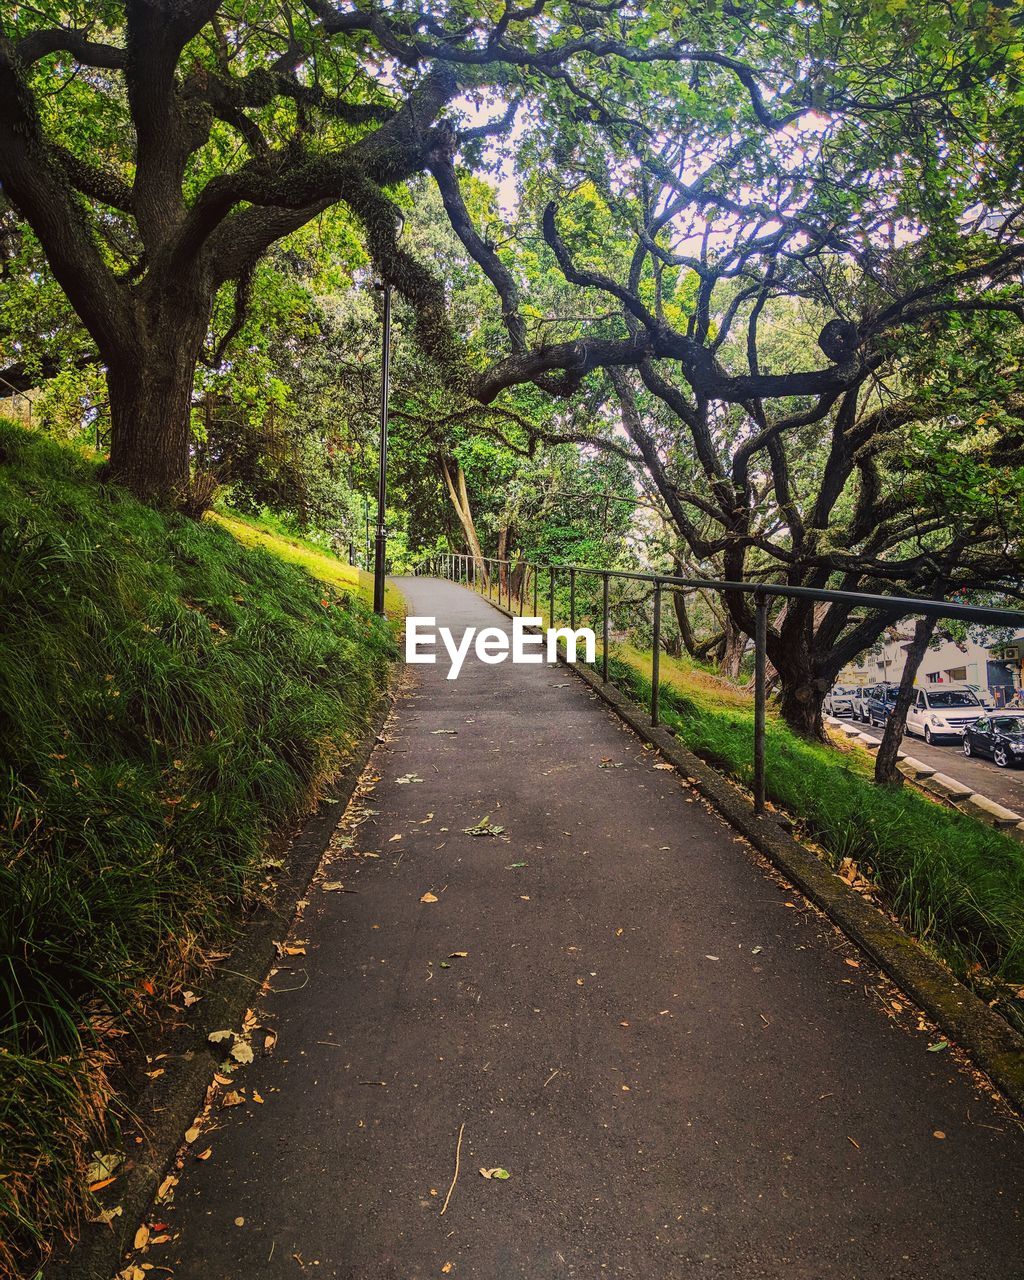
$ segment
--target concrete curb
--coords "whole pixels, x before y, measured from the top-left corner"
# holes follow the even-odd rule
[[[213,1030],[239,1027],[245,1011],[252,1003],[277,954],[273,943],[285,937],[300,901],[346,808],[397,697],[399,667],[395,668],[345,771],[327,787],[328,794],[287,845],[287,860],[270,906],[244,924],[239,942],[224,968],[190,1013],[191,1022],[182,1027],[172,1052],[160,1062],[166,1074],[147,1085],[132,1107],[139,1124],[125,1127],[126,1139],[140,1133],[146,1139],[138,1148],[129,1148],[117,1181],[103,1198],[107,1206],[120,1205],[122,1212],[108,1227],[87,1223],[73,1249],[50,1258],[40,1274],[46,1280],[110,1280],[121,1268],[139,1222],[143,1219],[189,1125],[200,1110],[222,1052],[211,1049],[206,1036]]]
[[[931,958],[909,935],[833,873],[824,861],[783,831],[771,816],[756,817],[752,803],[742,792],[663,729],[650,726],[642,712],[588,668],[577,665],[571,668],[642,740],[655,747],[743,835],[818,907],[959,1045],[963,1047],[1015,1109],[1024,1112],[1024,1039],[939,963]]]
[[[610,683],[606,685],[597,673],[580,664],[568,664],[560,653],[560,660],[611,708],[643,741],[657,748],[666,761],[674,765],[714,808],[840,929],[969,1055],[1016,1111],[1024,1113],[1024,1038],[934,959],[900,927],[833,873],[825,861],[788,835],[770,815],[756,816],[752,802],[739,788],[683,746],[666,729],[651,727],[648,717]],[[489,601],[496,610],[511,619],[515,614]]]
[[[898,756],[900,770],[922,790],[948,802],[966,815],[985,822],[1006,835],[1024,842],[1024,816],[998,803],[955,778],[938,771],[901,751]],[[880,742],[835,716],[825,716],[825,722],[831,728],[841,731],[849,738],[857,740],[870,751],[877,751]]]

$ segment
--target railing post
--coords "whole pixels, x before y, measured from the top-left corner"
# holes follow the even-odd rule
[[[573,631],[576,627],[576,572],[575,568],[570,568],[570,626]]]
[[[555,624],[554,613],[555,574],[555,568],[552,564],[549,569],[549,626],[553,628]]]
[[[652,680],[651,703],[651,725],[656,728],[659,724],[660,641],[661,629],[661,583],[656,581],[654,595],[654,609],[652,647]]]
[[[603,572],[603,640],[602,663],[602,675],[604,683],[608,683],[608,658],[609,636],[609,572]]]
[[[753,785],[755,814],[763,816],[765,809],[765,744],[767,597],[763,590],[755,593],[755,676],[754,699],[754,768]]]
[[[539,579],[538,566],[534,565],[532,574],[533,580],[533,617],[538,616],[538,589]]]

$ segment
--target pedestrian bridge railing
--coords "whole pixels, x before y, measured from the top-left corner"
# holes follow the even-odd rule
[[[538,617],[542,579],[547,600],[548,625],[556,627],[556,583],[568,584],[568,626],[575,631],[577,619],[577,589],[581,579],[600,583],[602,631],[602,680],[609,683],[610,584],[613,579],[646,584],[653,593],[650,720],[653,727],[659,724],[662,595],[664,590],[710,590],[720,594],[739,593],[753,597],[755,617],[754,642],[754,726],[753,793],[756,813],[765,813],[765,739],[768,606],[771,599],[806,599],[825,603],[838,602],[889,615],[894,622],[903,617],[920,616],[960,620],[992,627],[1024,627],[1024,611],[908,596],[896,596],[776,584],[685,577],[639,571],[472,556],[460,553],[442,553],[420,561],[413,573],[439,577],[471,587],[512,615]],[[532,585],[532,614],[526,612]]]

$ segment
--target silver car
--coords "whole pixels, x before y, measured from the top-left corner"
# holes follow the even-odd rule
[[[853,698],[855,690],[836,685],[832,687],[826,695],[823,702],[823,708],[826,713],[838,717],[854,715]]]

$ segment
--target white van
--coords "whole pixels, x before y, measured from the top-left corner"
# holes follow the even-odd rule
[[[916,690],[914,700],[907,716],[906,731],[908,735],[923,736],[927,743],[960,738],[965,728],[985,712],[976,692],[967,685],[944,684]]]

